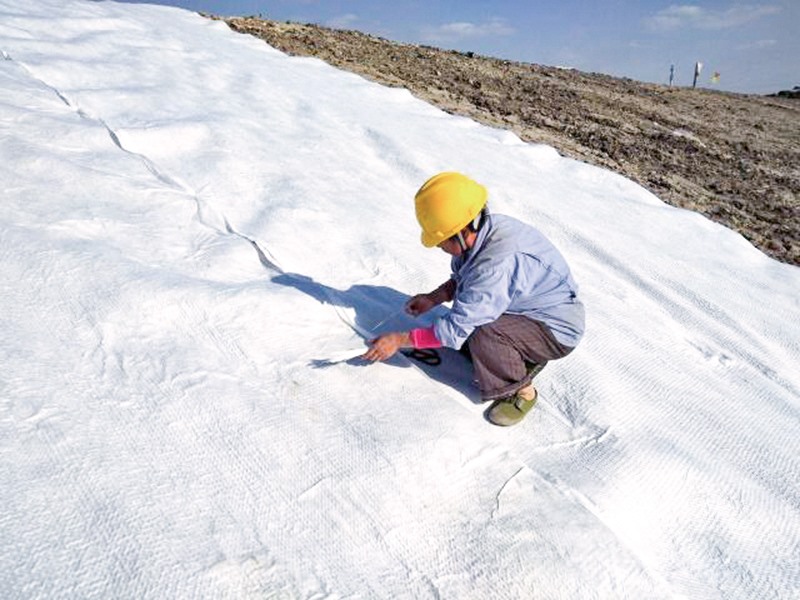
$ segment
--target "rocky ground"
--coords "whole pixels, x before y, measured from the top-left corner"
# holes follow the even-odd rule
[[[800,99],[789,96],[771,97],[655,85],[603,75],[510,61],[416,45],[401,44],[357,32],[251,18],[226,18],[231,29],[260,37],[274,47],[293,55],[315,56],[335,66],[351,71],[383,84],[401,87],[449,112],[464,115],[492,126],[510,129],[524,140],[551,145],[564,155],[612,169],[643,185],[668,203],[700,212],[740,232],[762,251],[779,260],[800,266]]]

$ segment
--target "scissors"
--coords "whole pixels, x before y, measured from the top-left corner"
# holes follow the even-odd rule
[[[435,349],[415,349],[408,351],[403,351],[403,354],[408,357],[424,364],[431,366],[437,366],[441,364],[441,358]]]

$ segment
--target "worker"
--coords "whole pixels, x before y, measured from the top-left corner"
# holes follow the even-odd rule
[[[578,297],[578,287],[564,257],[539,230],[512,217],[488,212],[488,192],[484,186],[460,173],[443,171],[424,183],[415,196],[416,217],[422,230],[421,239],[425,247],[438,247],[452,256],[450,278],[433,291],[412,297],[404,306],[409,315],[418,316],[443,303],[452,302],[452,307],[429,327],[384,334],[373,340],[363,358],[373,361],[389,359],[401,348],[413,347],[419,349],[446,347],[464,351],[471,358],[475,378],[483,401],[492,402],[485,416],[493,424],[507,426],[519,423],[534,405],[538,396],[532,380],[548,361],[563,358],[573,351],[584,334],[584,307]]]

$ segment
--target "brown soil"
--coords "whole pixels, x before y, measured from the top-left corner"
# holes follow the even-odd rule
[[[768,97],[657,85],[603,75],[515,62],[423,46],[400,44],[358,32],[250,18],[225,19],[232,29],[260,37],[274,47],[292,55],[313,56],[383,84],[407,88],[417,96],[449,112],[464,115],[491,126],[512,130],[523,140],[551,145],[564,155],[614,170],[641,184],[668,203],[699,212],[735,230],[773,258],[800,266],[800,100],[789,97]]]

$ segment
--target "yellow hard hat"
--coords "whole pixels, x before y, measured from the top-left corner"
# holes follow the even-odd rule
[[[486,188],[463,174],[455,172],[443,172],[432,177],[425,182],[415,195],[415,204],[416,216],[422,230],[421,239],[423,245],[430,248],[455,235],[475,219],[487,203],[488,194]]]

